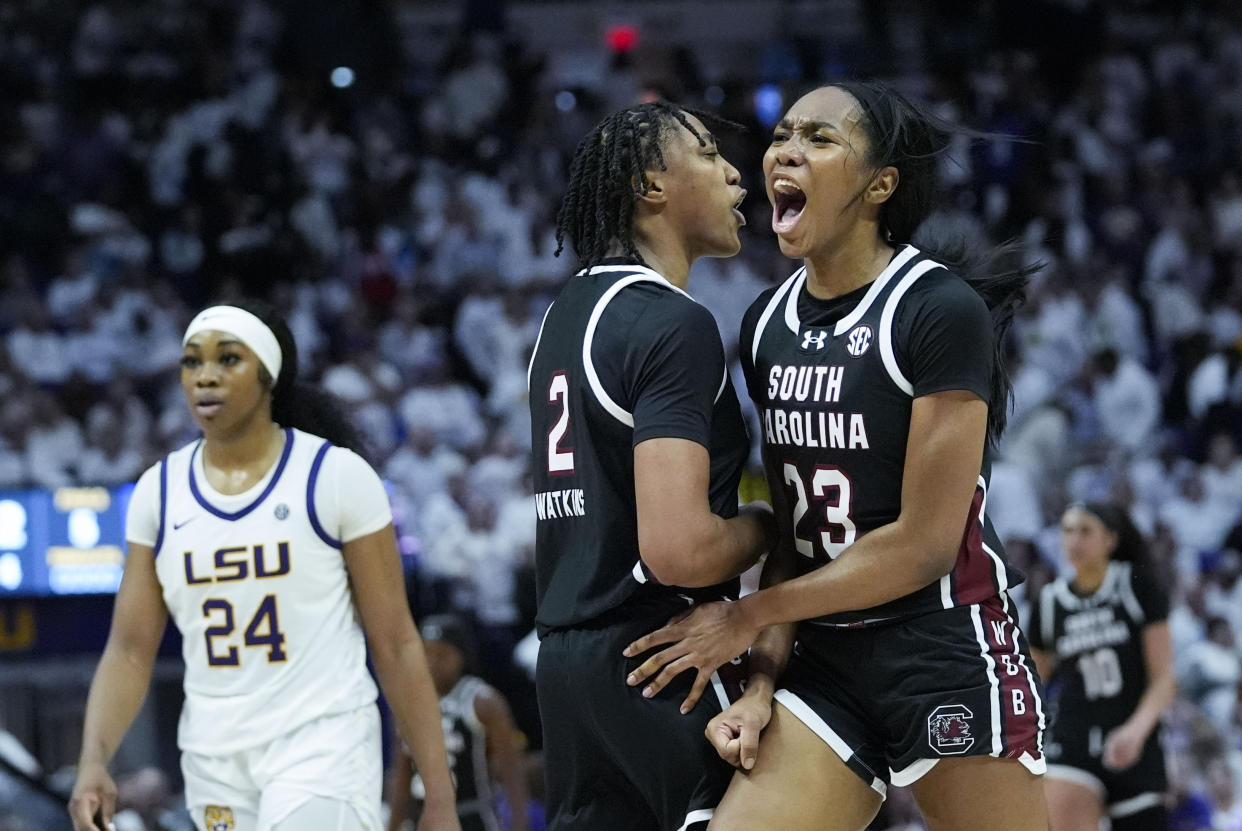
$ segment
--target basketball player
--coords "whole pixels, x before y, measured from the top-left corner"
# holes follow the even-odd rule
[[[947,270],[944,256],[910,244],[915,230],[930,213],[936,166],[949,138],[946,130],[896,92],[878,83],[848,82],[817,89],[797,100],[775,127],[762,167],[782,253],[804,261],[786,282],[761,294],[744,317],[740,343],[748,389],[762,420],[765,467],[784,546],[797,552],[801,575],[728,604],[704,604],[685,619],[631,645],[627,655],[676,641],[646,662],[632,679],[654,691],[686,668],[708,671],[751,643],[762,627],[799,620],[797,640],[748,771],[737,773],[712,822],[712,829],[858,831],[873,819],[890,784],[910,785],[930,829],[1044,829],[1042,707],[1036,676],[1005,590],[1023,578],[1008,567],[985,511],[989,470],[987,448],[1004,426],[1009,384],[1000,361],[1000,344],[1027,275],[964,261]],[[737,708],[714,722],[708,735],[723,752],[741,736]],[[753,710],[764,703],[745,698],[735,706]]]
[[[570,239],[582,270],[572,277],[546,314],[529,372],[537,514],[537,628],[541,638],[536,680],[544,732],[548,820],[550,831],[679,830],[704,827],[728,780],[728,771],[701,736],[708,720],[725,702],[715,696],[683,716],[683,698],[670,694],[648,701],[623,681],[636,662],[621,657],[623,646],[699,600],[736,597],[738,575],[755,562],[774,538],[775,525],[767,505],[738,506],[738,484],[749,450],[745,424],[728,373],[719,331],[710,313],[684,292],[692,262],[702,256],[733,256],[739,249],[740,204],[746,192],[701,119],[675,105],[648,102],[605,118],[578,146],[558,220],[558,240]]]
[[[464,619],[455,614],[437,614],[423,620],[419,628],[439,700],[449,762],[456,792],[458,815],[463,831],[501,831],[502,826],[496,807],[493,778],[502,786],[510,811],[509,831],[527,831],[528,794],[518,734],[507,702],[499,692],[477,676],[467,673],[475,655],[474,642]],[[423,798],[421,779],[416,781],[408,749],[403,746],[396,754],[390,779],[390,807],[389,831],[398,831],[410,815],[411,797]]]
[[[1168,828],[1167,782],[1158,728],[1160,717],[1176,695],[1166,593],[1149,574],[1145,540],[1122,509],[1104,503],[1072,504],[1061,517],[1062,550],[1074,572],[1045,586],[1033,608],[1029,629],[1033,656],[1048,684],[1052,701],[1045,789],[1053,831],[1096,830],[1107,815],[1114,831],[1163,831]]]
[[[459,830],[434,689],[406,601],[388,503],[380,479],[357,453],[356,433],[317,391],[296,382],[297,354],[289,328],[270,308],[258,305],[209,307],[194,318],[184,334],[180,385],[203,436],[146,471],[134,489],[127,520],[129,550],[109,637],[87,702],[82,749],[70,811],[76,831],[109,827],[117,793],[106,767],[141,704],[169,614],[182,634],[186,695],[178,735],[189,812],[200,831],[378,831],[382,771],[376,689],[366,668],[367,648],[406,743],[412,748],[427,785],[428,801],[423,828]]]

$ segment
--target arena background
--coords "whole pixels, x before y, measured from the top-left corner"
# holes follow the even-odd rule
[[[689,290],[717,315],[728,348],[735,349],[739,316],[756,294],[793,268],[774,247],[758,167],[772,121],[800,90],[843,76],[880,76],[960,122],[1003,138],[957,145],[942,165],[944,220],[982,238],[1023,240],[1028,259],[1044,263],[1008,344],[1017,395],[988,502],[1011,556],[1032,578],[1018,600],[1061,569],[1055,520],[1071,499],[1113,499],[1126,506],[1151,541],[1175,607],[1171,620],[1181,692],[1166,720],[1167,750],[1183,817],[1242,823],[1238,703],[1242,621],[1242,6],[1229,2],[1114,0],[792,0],[692,2],[244,2],[240,0],[2,0],[0,17],[0,830],[68,828],[59,800],[72,786],[87,685],[104,641],[121,562],[126,488],[148,465],[196,435],[174,379],[180,334],[194,309],[222,294],[268,295],[288,311],[308,375],[349,404],[390,487],[415,615],[455,608],[472,615],[486,677],[508,695],[529,741],[532,779],[538,780],[538,727],[529,675],[513,654],[533,619],[525,363],[544,309],[572,268],[571,257],[554,258],[553,221],[573,146],[605,111],[655,96],[716,111],[748,128],[721,141],[750,191],[742,256],[695,266]],[[137,828],[182,828],[175,732],[181,693],[176,633],[168,633],[150,696],[113,765]],[[900,791],[877,819],[875,828],[921,828]]]

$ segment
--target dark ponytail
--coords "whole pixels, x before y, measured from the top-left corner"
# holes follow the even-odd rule
[[[280,376],[272,387],[272,420],[281,426],[295,428],[326,439],[334,444],[351,450],[370,461],[362,435],[347,416],[344,405],[328,392],[299,379],[297,347],[288,324],[272,305],[262,300],[247,299],[228,303],[253,314],[269,327],[275,336],[282,352]],[[261,368],[262,375],[270,384],[270,376]]]
[[[1124,509],[1111,503],[1092,501],[1073,506],[1093,515],[1117,537],[1117,543],[1110,555],[1110,560],[1132,563],[1136,571],[1147,571],[1150,567],[1150,554],[1147,540],[1134,524],[1128,512]]]
[[[1026,284],[1039,265],[1025,265],[1020,246],[1012,241],[996,247],[980,245],[947,223],[929,219],[938,185],[937,165],[954,134],[988,139],[989,135],[957,126],[916,106],[894,89],[880,82],[850,80],[831,84],[855,97],[864,113],[860,121],[870,144],[867,163],[875,171],[891,166],[899,171],[899,184],[880,210],[880,226],[891,245],[912,244],[967,282],[988,305],[993,323],[993,367],[988,417],[989,435],[995,442],[1004,430],[1012,398],[1012,385],[1005,363],[1006,337],[1017,307],[1024,301]]]

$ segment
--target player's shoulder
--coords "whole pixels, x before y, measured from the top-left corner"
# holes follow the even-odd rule
[[[960,274],[938,260],[932,255],[921,252],[911,264],[911,270],[920,265],[925,267],[919,269],[917,277],[907,291],[907,296],[932,295],[948,299],[957,298],[975,300],[982,303],[982,298]]]
[[[374,474],[374,469],[368,461],[353,449],[334,443],[322,436],[295,428],[291,428],[294,443],[308,455],[320,459],[318,466],[332,471],[337,474],[348,471],[370,471]]]

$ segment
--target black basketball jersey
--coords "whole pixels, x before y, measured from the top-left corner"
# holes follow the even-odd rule
[[[1066,577],[1059,578],[1044,587],[1032,609],[1032,618],[1027,628],[1032,646],[1055,654],[1056,664],[1048,684],[1056,714],[1054,732],[1086,730],[1097,725],[1105,731],[1124,722],[1132,714],[1149,683],[1143,653],[1143,631],[1146,626],[1168,619],[1169,597],[1154,581],[1134,569],[1132,563],[1114,561],[1109,563],[1103,583],[1093,594],[1082,596],[1075,592]]]
[[[779,286],[762,293],[743,318],[740,360],[761,421],[765,471],[783,541],[794,540],[801,574],[828,563],[870,530],[895,521],[900,513],[903,475],[913,398],[946,390],[965,389],[988,401],[992,363],[992,324],[985,303],[968,284],[908,244],[898,249],[886,269],[868,286],[824,302],[808,292],[804,267]],[[947,576],[913,593],[870,609],[825,616],[812,622],[827,625],[867,625],[982,601],[1022,581],[1023,576],[1007,565],[985,509],[991,460],[985,456],[955,566]]]
[[[633,446],[652,437],[676,437],[696,441],[708,449],[711,459],[709,498],[712,511],[726,518],[737,514],[739,481],[750,448],[746,428],[727,369],[718,327],[708,311],[653,270],[635,265],[607,264],[574,275],[547,312],[533,353],[528,377],[532,427],[533,473],[537,519],[536,553],[537,625],[541,632],[583,623],[620,605],[643,583],[654,583],[639,557],[633,461]],[[736,596],[737,580],[706,589],[674,591],[692,597]]]
[[[451,691],[439,700],[448,762],[455,789],[457,812],[464,828],[475,828],[484,831],[500,831],[501,825],[496,809],[486,752],[486,731],[475,710],[476,699],[489,690],[488,684],[477,677],[467,675],[460,678]],[[417,775],[411,784],[412,794],[419,799],[424,798],[424,786]]]

